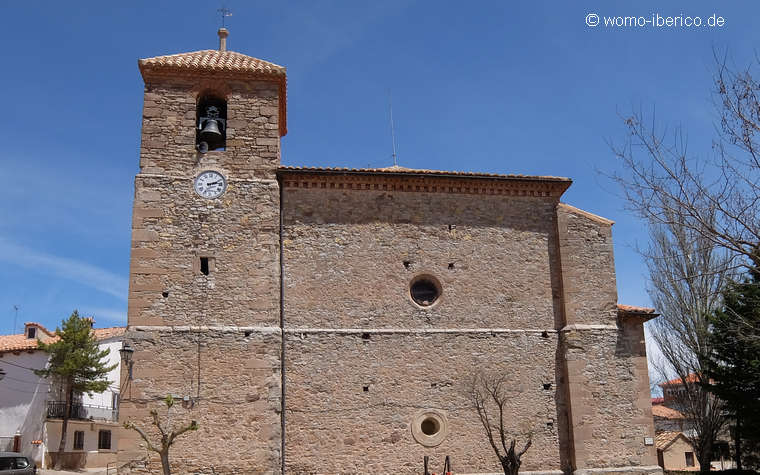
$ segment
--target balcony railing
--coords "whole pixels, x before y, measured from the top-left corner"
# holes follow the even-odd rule
[[[118,421],[118,409],[110,407],[97,406],[75,403],[70,404],[70,419],[87,420],[93,420]],[[66,404],[65,401],[48,401],[47,418],[60,419],[64,418]]]

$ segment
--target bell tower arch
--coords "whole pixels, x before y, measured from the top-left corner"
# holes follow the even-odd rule
[[[286,70],[281,66],[226,49],[227,29],[219,29],[220,48],[142,59],[138,63],[145,85],[139,172],[136,176],[132,228],[127,341],[134,350],[131,376],[124,370],[119,422],[130,421],[149,429],[152,409],[160,410],[167,393],[182,402],[172,408],[174,421],[197,420],[200,429],[183,437],[173,448],[172,463],[177,473],[208,473],[214,469],[264,473],[281,473],[281,365],[279,220],[280,192],[276,174],[280,161],[280,140],[286,133]],[[135,432],[123,430],[118,445],[120,463],[143,464],[146,452]]]

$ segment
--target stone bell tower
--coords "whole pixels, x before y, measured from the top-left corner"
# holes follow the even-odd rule
[[[140,169],[135,179],[131,253],[127,343],[135,350],[131,364],[124,367],[120,419],[152,430],[150,409],[166,414],[162,401],[169,393],[178,401],[171,413],[175,424],[197,420],[200,430],[183,435],[170,453],[175,473],[279,473],[281,465],[281,399],[280,260],[279,251],[280,193],[276,173],[280,160],[280,138],[286,134],[286,68],[226,49],[227,29],[219,29],[219,50],[204,50],[139,60],[139,68],[145,83]],[[122,473],[154,471],[161,466],[154,454],[146,467],[146,451],[135,431],[122,430],[118,448]]]

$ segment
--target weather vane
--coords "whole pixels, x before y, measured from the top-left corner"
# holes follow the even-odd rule
[[[223,5],[221,9],[216,10],[220,13],[222,21],[222,28],[225,28],[225,18],[228,17],[232,16],[232,11],[227,8]]]

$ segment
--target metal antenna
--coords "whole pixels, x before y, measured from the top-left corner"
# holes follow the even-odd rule
[[[228,17],[232,16],[232,12],[223,5],[222,8],[218,9],[217,12],[219,12],[221,16],[222,24],[222,28],[225,28],[225,18]]]
[[[15,312],[13,328],[13,334],[16,334],[17,322],[18,312],[19,306],[17,305],[13,305],[14,310]]]
[[[392,150],[393,166],[398,166],[397,156],[397,152],[395,136],[395,130],[393,117],[391,92],[389,89],[388,93],[389,105],[390,117],[390,121],[392,141]]]

